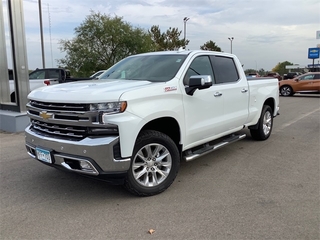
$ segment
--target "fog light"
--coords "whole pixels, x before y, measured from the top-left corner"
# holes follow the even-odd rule
[[[93,169],[90,163],[86,161],[80,161],[80,166],[82,170],[93,170]]]

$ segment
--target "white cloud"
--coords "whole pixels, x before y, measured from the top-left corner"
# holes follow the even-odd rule
[[[187,23],[187,37],[190,41],[188,49],[197,49],[207,41],[212,40],[226,52],[230,51],[230,42],[227,37],[234,37],[233,46],[233,52],[239,57],[245,68],[263,68],[270,71],[278,62],[288,61],[305,65],[312,62],[307,57],[308,47],[315,47],[320,41],[315,39],[315,32],[320,29],[320,2],[316,0],[226,0],[128,0],[107,1],[103,0],[82,1],[64,0],[47,1],[42,0],[42,12],[47,65],[51,67],[51,59],[63,58],[64,54],[60,52],[58,43],[60,39],[71,39],[74,35],[74,28],[80,25],[91,10],[107,14],[121,16],[126,21],[137,27],[148,29],[153,25],[159,25],[163,32],[170,27],[175,27],[183,31],[183,18],[187,16],[191,19]],[[23,0],[28,50],[29,68],[35,68],[41,66],[41,57],[38,0]],[[2,0],[6,9],[6,0]],[[51,24],[49,24],[49,13]]]

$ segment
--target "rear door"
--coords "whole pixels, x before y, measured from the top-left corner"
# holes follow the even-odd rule
[[[211,56],[211,61],[213,65],[213,69],[217,91],[223,98],[223,110],[224,122],[223,126],[224,132],[239,128],[245,124],[248,116],[249,90],[247,80],[246,78],[241,78],[233,58],[229,57],[221,56]]]

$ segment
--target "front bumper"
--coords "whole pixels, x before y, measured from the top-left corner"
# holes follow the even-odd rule
[[[112,136],[96,137],[94,138],[88,137],[80,141],[72,141],[53,138],[40,135],[32,131],[29,125],[25,130],[25,141],[28,154],[37,160],[36,148],[44,149],[44,150],[49,151],[52,159],[52,163],[45,163],[54,167],[62,168],[66,170],[91,176],[106,175],[110,174],[112,175],[123,174],[129,170],[131,158],[119,159],[114,157],[114,148],[119,142],[119,136]]]

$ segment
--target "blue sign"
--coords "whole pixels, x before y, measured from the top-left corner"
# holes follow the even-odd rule
[[[308,64],[308,66],[307,64],[308,68],[320,68],[320,64]]]
[[[311,59],[315,59],[319,58],[319,56],[320,48],[309,48],[308,53],[308,58]]]

